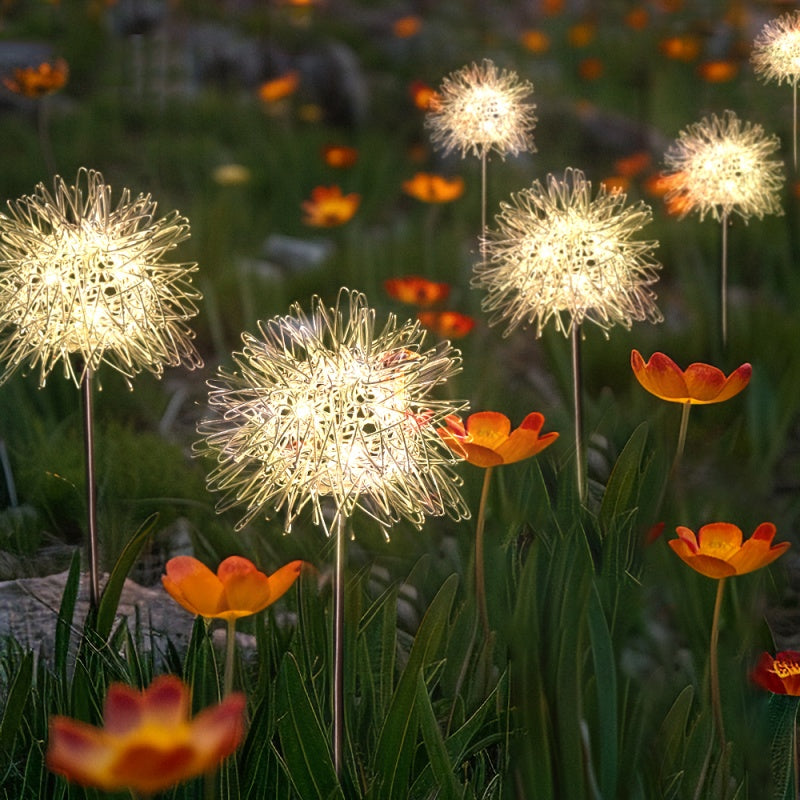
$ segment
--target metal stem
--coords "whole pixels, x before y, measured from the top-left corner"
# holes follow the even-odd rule
[[[723,348],[727,343],[727,254],[728,244],[727,240],[728,216],[727,212],[724,212],[721,217],[722,233],[722,253],[721,276],[721,306],[722,328],[722,338]]]
[[[94,455],[93,408],[93,372],[90,366],[86,366],[83,374],[81,383],[84,431],[86,489],[87,505],[88,541],[90,583],[89,599],[91,608],[97,608],[99,601],[98,541],[97,528]]]
[[[572,360],[573,382],[574,418],[575,436],[577,480],[579,501],[584,504],[586,497],[586,473],[583,438],[583,425],[581,364],[580,353],[580,337],[581,331],[579,323],[572,323]]]
[[[480,245],[480,250],[481,260],[485,262],[485,245],[484,238],[486,233],[487,213],[487,156],[484,150],[481,159],[481,222]]]
[[[333,648],[334,662],[333,685],[333,745],[335,773],[340,777],[342,768],[343,736],[343,707],[344,619],[345,549],[344,524],[344,516],[339,512],[336,527],[336,547],[333,602]]]

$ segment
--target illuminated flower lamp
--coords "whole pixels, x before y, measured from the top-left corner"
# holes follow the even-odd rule
[[[776,81],[779,85],[785,82],[792,84],[793,104],[793,166],[797,168],[798,113],[797,108],[797,88],[800,77],[800,11],[796,10],[771,20],[766,23],[753,43],[751,54],[751,61],[756,75],[764,82]]]
[[[125,188],[115,206],[112,202],[112,191],[97,171],[81,169],[73,186],[56,176],[53,193],[40,183],[33,194],[8,203],[8,212],[0,215],[0,362],[6,366],[0,374],[0,384],[21,367],[38,371],[40,388],[56,367],[82,391],[85,440],[90,582],[90,600],[95,606],[99,598],[98,547],[94,470],[92,385],[95,372],[104,363],[123,375],[130,386],[130,379],[145,369],[160,378],[165,366],[201,367],[202,361],[192,342],[194,335],[186,322],[198,313],[196,303],[201,296],[192,286],[190,277],[197,265],[165,262],[166,255],[189,236],[188,221],[175,211],[156,219],[156,204],[148,194],[134,197]]]
[[[244,348],[233,355],[236,371],[220,369],[218,378],[210,382],[209,405],[217,417],[201,422],[197,430],[204,437],[195,448],[216,458],[216,465],[208,477],[209,488],[224,493],[216,508],[221,512],[240,505],[246,510],[236,529],[273,509],[284,513],[287,533],[302,510],[310,507],[313,522],[336,537],[336,559],[334,577],[334,718],[333,749],[336,772],[341,771],[343,704],[344,523],[359,509],[388,531],[401,518],[420,528],[428,515],[449,515],[457,520],[469,515],[459,491],[460,481],[452,465],[455,458],[436,433],[439,423],[464,405],[434,399],[431,392],[460,370],[460,355],[445,341],[424,349],[425,330],[415,321],[399,325],[392,314],[380,331],[364,294],[341,288],[333,308],[315,296],[309,315],[296,303],[288,314],[259,323],[259,336],[243,333]]]
[[[723,344],[727,343],[727,228],[731,214],[736,213],[747,223],[752,215],[761,219],[767,214],[782,215],[779,194],[785,180],[782,161],[770,158],[781,148],[778,136],[768,136],[760,125],[741,121],[733,111],[728,110],[720,117],[712,115],[684,129],[665,154],[665,162],[675,179],[665,196],[668,203],[674,198],[681,198],[681,218],[696,210],[701,220],[708,214],[720,221],[722,232],[721,323]]]
[[[102,728],[63,716],[51,717],[46,762],[50,770],[81,786],[97,788],[105,792],[125,791],[149,796],[211,771],[236,750],[244,735],[245,696],[239,693],[229,695],[218,704],[202,710],[192,718],[190,690],[177,676],[163,675],[155,678],[147,689],[141,691],[121,683],[114,683],[109,687],[104,705]]]
[[[724,728],[720,692],[718,654],[719,621],[725,582],[728,577],[746,574],[766,566],[782,555],[790,546],[789,541],[772,545],[776,532],[776,526],[769,522],[761,523],[748,540],[744,541],[741,529],[728,522],[716,522],[702,526],[696,534],[688,528],[681,526],[677,527],[678,538],[667,541],[671,548],[682,560],[700,574],[718,581],[711,629],[709,662],[712,706],[722,755],[726,754],[727,744]]]
[[[723,402],[740,393],[749,383],[753,371],[749,363],[743,364],[727,376],[715,366],[699,362],[693,363],[683,370],[670,358],[663,353],[655,352],[646,363],[637,349],[631,352],[631,366],[637,380],[647,391],[663,400],[682,404],[682,412],[676,453],[671,472],[675,469],[683,453],[690,412],[693,405],[704,405]]]
[[[469,153],[481,159],[481,235],[486,229],[486,167],[488,154],[494,150],[503,159],[509,154],[516,156],[521,152],[536,150],[531,133],[536,123],[535,104],[523,101],[533,92],[533,84],[521,79],[515,72],[504,69],[500,71],[490,59],[484,59],[481,64],[473,63],[447,75],[438,90],[436,102],[431,104],[426,114],[425,125],[429,130],[432,144],[446,155],[454,151],[460,152],[462,159]]]
[[[224,677],[224,697],[232,692],[235,648],[235,628],[237,619],[258,613],[276,601],[290,589],[299,576],[304,562],[299,560],[292,561],[270,575],[263,573],[248,559],[238,556],[231,556],[223,560],[214,574],[205,564],[190,556],[177,556],[166,563],[166,574],[162,576],[162,584],[170,596],[190,613],[209,619],[222,619],[227,623],[226,653]]]
[[[485,470],[476,524],[475,563],[476,596],[484,632],[488,637],[490,630],[486,600],[483,546],[486,507],[491,477],[496,466],[514,463],[534,456],[554,442],[560,433],[552,432],[539,436],[545,420],[541,413],[532,412],[525,417],[520,426],[512,431],[509,417],[494,410],[472,413],[465,422],[453,414],[445,418],[446,425],[437,431],[444,441],[459,457]]]
[[[651,257],[658,243],[633,238],[652,218],[651,208],[642,202],[627,206],[625,193],[607,191],[601,184],[594,199],[591,184],[581,171],[568,168],[562,178],[550,174],[543,185],[538,179],[530,187],[511,196],[511,201],[502,203],[495,218],[496,228],[485,231],[485,261],[475,266],[472,286],[486,291],[481,308],[490,314],[489,324],[505,323],[504,337],[520,326],[533,326],[537,339],[552,319],[557,331],[571,337],[578,489],[580,500],[585,500],[586,482],[582,436],[582,416],[580,354],[581,327],[586,320],[599,326],[605,333],[616,324],[629,329],[634,321],[659,322],[662,317],[655,304],[655,295],[650,287],[656,282],[660,264]]]

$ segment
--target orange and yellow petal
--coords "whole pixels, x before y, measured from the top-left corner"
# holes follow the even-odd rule
[[[633,350],[631,354],[631,364],[634,374],[641,385],[649,392],[664,400],[676,402],[685,402],[688,398],[688,390],[682,372],[672,359],[659,352],[654,353],[646,364],[639,351]]]
[[[425,328],[431,331],[441,338],[454,339],[464,338],[474,327],[477,321],[468,315],[452,310],[419,311],[416,318]]]
[[[223,593],[218,616],[225,619],[234,619],[256,613],[266,607],[271,601],[270,583],[268,577],[256,568],[252,562],[240,556],[230,556],[221,562],[217,570],[217,575],[223,587]]]
[[[559,436],[559,432],[551,432],[540,437],[539,434],[544,423],[544,416],[538,412],[529,413],[519,427],[512,431],[507,440],[497,450],[498,454],[503,458],[503,463],[508,464],[531,457],[542,451],[556,440]]]
[[[412,178],[403,182],[402,187],[403,191],[410,196],[422,202],[443,204],[459,198],[464,192],[464,180],[459,175],[451,178],[433,173],[417,172]]]
[[[207,617],[215,617],[220,610],[224,591],[222,584],[217,576],[199,560],[189,556],[177,556],[166,563],[166,575],[162,576],[162,583],[167,592],[181,605],[191,613]]]
[[[446,283],[433,281],[416,275],[410,275],[401,277],[385,279],[384,284],[384,289],[390,297],[404,303],[424,307],[433,305],[446,299],[450,291],[450,285]]]
[[[195,762],[195,749],[188,743],[167,745],[166,743],[154,744],[147,741],[132,742],[118,751],[115,758],[107,767],[104,778],[106,786],[112,790],[131,789],[137,792],[151,794],[179,783],[198,773],[192,768]]]
[[[113,754],[113,750],[104,732],[96,727],[65,717],[52,717],[49,726],[49,736],[46,763],[49,770],[83,786],[94,786],[100,788],[107,788],[102,781],[106,773],[108,764]]]
[[[270,604],[276,601],[287,592],[296,581],[300,575],[305,562],[301,560],[295,560],[285,565],[270,575],[268,579],[270,587]]]
[[[745,541],[739,552],[731,558],[731,564],[736,568],[737,574],[743,574],[756,570],[773,562],[785,552],[790,546],[790,542],[782,542],[772,546],[772,544],[776,531],[775,524],[765,522],[760,525],[749,539]]]

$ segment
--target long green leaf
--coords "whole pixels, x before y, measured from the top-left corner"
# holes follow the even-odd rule
[[[772,732],[770,747],[771,762],[774,784],[773,800],[792,800],[797,797],[797,789],[794,785],[793,768],[796,743],[796,722],[800,697],[774,694],[769,698],[768,709],[769,727]]]
[[[305,800],[327,800],[332,797],[344,797],[338,789],[338,782],[331,756],[329,743],[305,686],[296,661],[293,655],[287,654],[283,661],[278,680],[277,698],[278,702],[278,730],[284,759],[297,795]]]
[[[597,587],[593,586],[589,599],[587,618],[594,670],[596,678],[598,713],[598,725],[601,735],[594,740],[599,740],[600,754],[600,787],[603,798],[617,797],[618,764],[618,702],[617,691],[616,668],[613,645]]]
[[[10,687],[0,723],[0,763],[11,755],[14,740],[18,732],[26,704],[31,691],[33,676],[33,653],[29,650],[21,659],[17,672]]]
[[[441,800],[459,800],[461,793],[454,771],[458,764],[451,763],[431,702],[426,682],[420,670],[417,681],[416,701],[419,714],[420,727],[434,778],[439,790],[437,797]]]
[[[641,476],[643,455],[648,433],[648,423],[642,422],[633,432],[614,465],[604,493],[599,512],[599,518],[605,534],[620,515],[628,513],[635,509],[637,497],[636,486]]]
[[[99,602],[95,629],[101,638],[106,639],[109,635],[115,619],[124,583],[142,548],[150,535],[158,517],[157,513],[147,518],[124,548],[112,570]]]
[[[443,584],[432,601],[419,627],[405,668],[399,680],[381,730],[372,765],[377,778],[371,796],[377,800],[405,799],[408,786],[408,775],[415,745],[418,720],[416,710],[417,675],[432,661],[448,623],[458,581],[457,575],[451,575]]]
[[[80,551],[76,550],[73,556],[68,574],[56,623],[54,651],[54,662],[55,674],[61,678],[65,685],[67,680],[67,659],[76,602],[78,594],[80,579]]]

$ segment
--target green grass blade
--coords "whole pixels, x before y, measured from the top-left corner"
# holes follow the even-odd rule
[[[75,608],[80,582],[80,551],[76,550],[73,555],[63,593],[56,624],[54,651],[54,665],[55,673],[66,683],[67,677],[67,658]]]
[[[118,606],[124,583],[131,569],[147,539],[150,535],[157,519],[159,514],[151,514],[139,528],[124,548],[112,570],[111,574],[100,598],[95,628],[101,638],[106,639],[109,635],[115,619]]]
[[[33,677],[33,654],[30,650],[22,657],[16,674],[10,687],[0,723],[0,763],[12,754],[14,740],[18,732],[28,698],[31,692]]]
[[[796,778],[793,774],[794,757],[796,744],[796,721],[800,697],[776,694],[772,694],[769,699],[768,709],[769,727],[772,732],[770,744],[771,764],[774,783],[773,800],[791,800],[798,796],[794,785]]]

